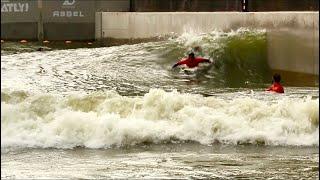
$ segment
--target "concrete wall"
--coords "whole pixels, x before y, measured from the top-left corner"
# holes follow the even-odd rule
[[[319,12],[252,12],[248,13],[234,12],[176,12],[154,13],[135,13],[101,12],[96,14],[96,39],[112,38],[121,39],[152,38],[158,36],[166,35],[172,33],[180,34],[186,31],[191,30],[204,33],[209,32],[215,29],[228,30],[233,29],[237,29],[241,27],[258,28],[263,28],[267,30],[268,56],[268,61],[271,68],[279,70],[298,72],[312,74],[319,74]]]

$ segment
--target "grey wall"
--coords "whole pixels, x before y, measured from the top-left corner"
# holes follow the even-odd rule
[[[1,0],[1,38],[4,39],[37,39],[37,24],[39,16],[38,6],[37,1],[17,0]]]
[[[130,0],[95,0],[95,8],[96,12],[126,12],[130,11]]]
[[[95,11],[129,11],[130,5],[130,0],[1,0],[1,38],[4,39],[18,40],[23,39],[35,40],[41,37],[46,40],[93,40],[95,37]]]
[[[92,1],[84,0],[54,1],[47,0],[43,2],[43,29],[44,39],[57,40],[80,40],[93,39],[92,35],[94,32],[94,19],[95,5]]]
[[[38,7],[38,3],[37,1],[19,0],[1,0],[1,23],[7,23],[26,22],[37,22],[39,14]]]

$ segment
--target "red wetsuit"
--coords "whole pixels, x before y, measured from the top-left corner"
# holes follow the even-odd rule
[[[187,58],[180,60],[177,64],[176,62],[175,66],[184,64],[188,66],[189,68],[193,68],[198,66],[199,63],[206,62],[211,62],[207,59],[201,58],[199,57],[197,57],[192,60],[191,58]]]
[[[281,84],[276,82],[272,84],[267,90],[268,91],[270,91],[278,93],[284,93],[284,90]]]

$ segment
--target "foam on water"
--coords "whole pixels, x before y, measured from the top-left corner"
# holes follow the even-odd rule
[[[87,94],[75,93],[64,96],[56,94],[34,94],[22,91],[6,92],[1,93],[1,148],[32,147],[45,148],[49,147],[60,148],[71,148],[79,146],[90,148],[106,148],[116,146],[127,146],[138,145],[142,143],[158,143],[194,141],[207,145],[211,145],[215,143],[238,144],[292,145],[307,146],[319,145],[319,99],[279,97],[276,101],[264,101],[248,97],[228,100],[215,97],[205,97],[197,95],[179,93],[175,91],[167,92],[160,89],[153,89],[143,96],[130,97],[122,96],[113,91],[109,91]]]

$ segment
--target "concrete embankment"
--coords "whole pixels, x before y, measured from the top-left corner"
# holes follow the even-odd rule
[[[96,24],[95,31],[95,37],[100,40],[109,38],[122,39],[131,39],[154,38],[154,37],[168,35],[173,33],[178,34],[188,31],[195,31],[201,33],[208,33],[215,29],[219,29],[225,31],[234,30],[242,27],[259,29],[261,28],[266,29],[267,35],[268,61],[270,68],[272,69],[318,75],[319,71],[319,12],[251,12],[247,13],[235,12],[164,12],[140,13],[118,12],[97,12],[95,19]]]

